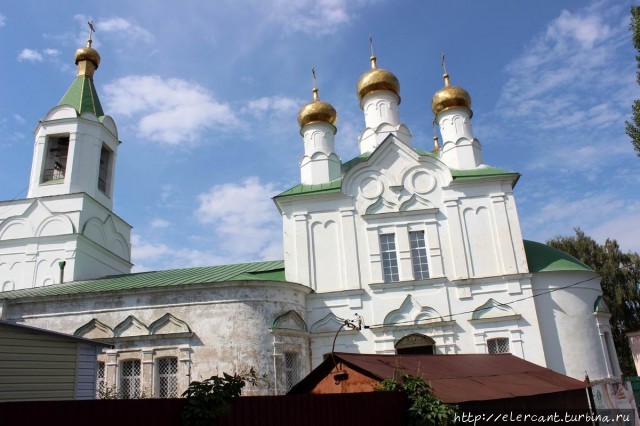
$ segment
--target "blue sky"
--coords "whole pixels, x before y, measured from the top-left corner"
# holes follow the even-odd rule
[[[472,95],[474,132],[482,144],[484,163],[523,174],[515,190],[524,238],[542,241],[558,235],[569,235],[577,225],[598,240],[615,237],[625,250],[640,251],[640,164],[624,132],[624,121],[630,114],[632,100],[640,97],[635,80],[634,54],[628,29],[630,1],[485,2],[469,1],[432,2],[413,0],[231,0],[73,2],[60,1],[3,2],[0,7],[0,200],[26,197],[33,146],[33,129],[40,118],[59,101],[75,76],[74,50],[86,43],[88,18],[96,23],[95,45],[103,60],[94,78],[105,112],[116,120],[121,138],[115,182],[115,212],[133,226],[133,259],[136,271],[282,258],[281,221],[270,197],[300,182],[298,163],[303,151],[295,114],[311,97],[311,67],[316,66],[321,98],[335,106],[339,115],[336,149],[344,162],[357,154],[357,137],[365,122],[354,91],[358,77],[369,68],[369,33],[373,34],[378,65],[395,73],[401,84],[401,119],[410,127],[417,148],[432,148],[430,99],[442,85],[440,52],[445,51],[453,84],[463,86]]]

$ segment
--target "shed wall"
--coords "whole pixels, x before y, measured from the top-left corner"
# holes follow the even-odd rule
[[[54,336],[15,329],[0,324],[0,401],[71,399],[75,397],[78,342],[66,341]]]

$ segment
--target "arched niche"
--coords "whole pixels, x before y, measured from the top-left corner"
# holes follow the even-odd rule
[[[396,342],[395,347],[396,353],[400,355],[411,354],[433,355],[435,352],[435,341],[431,338],[425,335],[417,333],[413,333],[403,337]]]

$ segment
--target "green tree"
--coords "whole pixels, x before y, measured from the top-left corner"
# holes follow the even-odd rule
[[[625,122],[627,135],[630,137],[635,150],[638,156],[640,156],[640,100],[635,100],[632,106],[632,120]],[[640,6],[631,6],[631,19],[630,28],[632,32],[632,37],[634,48],[640,53]],[[636,57],[637,70],[636,73],[636,80],[639,85],[640,83],[640,55],[639,53]]]
[[[636,373],[626,332],[640,330],[640,256],[636,253],[623,253],[615,239],[608,239],[601,245],[585,234],[580,228],[575,228],[575,236],[565,237],[557,237],[547,242],[547,244],[564,251],[585,263],[601,276],[601,284],[604,300],[611,312],[612,335],[621,368],[624,375],[636,376]]]
[[[209,426],[216,425],[221,417],[230,412],[232,400],[240,396],[244,387],[248,383],[255,386],[262,382],[266,383],[266,375],[259,376],[252,367],[248,372],[231,375],[224,373],[222,377],[214,376],[202,381],[192,381],[186,391],[181,396],[188,398],[182,412],[182,426]]]
[[[420,377],[403,374],[399,383],[391,379],[385,379],[378,390],[385,391],[405,392],[409,400],[408,417],[407,426],[424,426],[433,425],[444,426],[454,423],[456,411],[456,407],[446,404],[434,396],[431,386]]]

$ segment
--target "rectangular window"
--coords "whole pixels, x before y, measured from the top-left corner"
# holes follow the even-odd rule
[[[509,353],[510,351],[509,338],[496,338],[487,340],[487,345],[489,355],[490,354]]]
[[[51,181],[62,180],[64,179],[66,171],[69,146],[69,138],[68,134],[63,136],[53,136],[48,138],[45,147],[46,150],[44,168],[41,181],[42,183]]]
[[[107,194],[108,192],[110,177],[110,170],[111,166],[112,152],[107,147],[103,145],[101,151],[99,168],[98,187],[103,193]]]
[[[425,279],[429,278],[429,271],[424,231],[417,231],[413,232],[409,232],[412,264],[413,266],[414,279],[417,280]]]
[[[123,399],[129,399],[138,397],[140,395],[141,379],[141,365],[140,360],[130,360],[121,362],[120,391],[120,393]]]
[[[285,370],[285,391],[289,391],[300,379],[299,353],[294,352],[284,352]]]
[[[158,360],[158,396],[161,398],[178,398],[177,369],[177,358],[172,357],[170,358],[162,358]]]
[[[395,234],[384,234],[380,236],[381,252],[384,280],[386,282],[392,282],[399,281],[398,265],[395,241]]]
[[[96,372],[96,396],[99,398],[104,396],[105,390],[105,362],[98,362]]]

